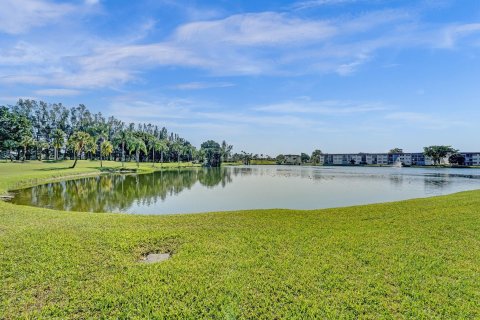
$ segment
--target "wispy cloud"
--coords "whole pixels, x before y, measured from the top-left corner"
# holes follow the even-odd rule
[[[336,29],[330,22],[301,19],[274,12],[263,12],[261,13],[251,13],[234,15],[221,20],[195,22],[184,25],[177,29],[174,36],[176,42],[189,44],[196,43],[203,45],[209,43],[221,43],[224,45],[228,44],[236,46],[277,46],[281,44],[293,45],[310,41],[316,41],[328,38],[332,36],[336,33]]]
[[[78,90],[66,89],[44,89],[40,90],[36,90],[35,93],[36,95],[41,96],[55,97],[56,96],[75,96],[81,94],[82,92]]]
[[[469,24],[462,24],[449,26],[444,29],[444,36],[439,46],[441,47],[452,48],[460,41],[463,39],[473,35],[477,35],[477,41],[480,40],[480,23],[471,23]]]
[[[0,11],[0,32],[12,34],[20,34],[25,32],[32,28],[54,23],[59,19],[75,11],[75,6],[70,4],[61,3],[61,4],[45,0],[3,0],[1,4],[2,7]]]
[[[449,118],[440,117],[434,114],[421,113],[415,112],[395,112],[385,115],[385,119],[400,122],[404,125],[420,126],[425,129],[433,129],[440,130],[449,128],[453,127],[464,126],[468,125],[468,122],[460,120]]]
[[[172,89],[187,90],[199,90],[203,89],[220,88],[232,87],[235,84],[228,82],[191,82],[187,83],[183,83],[175,85],[171,87]]]
[[[64,87],[68,89],[99,88],[117,88],[129,82],[142,81],[144,73],[158,67],[179,67],[199,70],[215,76],[290,75],[335,73],[346,77],[375,60],[375,53],[386,48],[431,47],[451,47],[460,39],[480,32],[480,24],[463,24],[449,25],[433,30],[418,23],[416,14],[403,10],[381,10],[350,16],[340,16],[327,19],[315,19],[299,16],[292,12],[264,12],[237,14],[218,19],[191,22],[181,25],[158,41],[145,41],[144,37],[156,28],[156,20],[148,20],[138,28],[140,38],[127,34],[124,41],[118,40],[89,38],[87,33],[84,40],[77,38],[67,50],[61,44],[54,48],[41,42],[20,41],[0,48],[0,84],[27,84],[50,87]],[[18,14],[20,23],[9,16],[6,23],[0,25],[0,33],[4,29],[12,33],[24,32],[40,23],[54,23],[56,19],[69,14],[78,7],[42,0],[5,0],[7,5],[12,7],[15,16],[21,5],[25,4],[25,12]],[[229,84],[193,82],[174,86],[178,89],[189,90],[229,86]],[[304,6],[333,4],[354,0],[299,1]],[[98,1],[88,1],[76,6],[94,5]],[[80,44],[81,48],[75,48],[75,44]],[[0,17],[7,10],[1,10]]]
[[[359,2],[359,0],[308,0],[306,1],[300,1],[292,5],[292,8],[298,10],[308,9],[329,5],[335,5],[342,4]]]
[[[390,108],[381,103],[359,103],[348,101],[310,101],[308,98],[303,100],[295,101],[290,101],[262,106],[254,107],[253,110],[257,111],[273,113],[298,114],[311,114],[334,115],[353,115],[357,114],[384,111]]]

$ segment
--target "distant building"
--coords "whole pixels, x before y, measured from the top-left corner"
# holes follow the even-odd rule
[[[465,165],[470,166],[480,166],[480,152],[461,152],[460,154],[464,156],[465,158]]]
[[[358,153],[356,154],[323,154],[321,158],[324,165],[376,165],[391,166],[397,163],[400,163],[405,166],[425,166],[434,165],[433,159],[424,155],[423,153],[399,153],[395,154],[385,153]],[[465,165],[470,166],[480,166],[480,152],[460,152],[465,158]],[[441,159],[439,164],[449,164],[448,156]]]
[[[299,155],[284,155],[284,159],[283,164],[290,165],[301,165],[301,156]]]

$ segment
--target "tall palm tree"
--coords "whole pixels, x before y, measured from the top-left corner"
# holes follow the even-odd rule
[[[110,141],[106,140],[108,141],[103,141],[102,145],[101,143],[100,151],[101,157],[100,156],[101,167],[103,167],[102,159],[103,155],[105,158],[109,156],[113,151],[113,146]]]
[[[74,164],[70,167],[74,169],[76,165],[78,160],[78,157],[80,157],[82,152],[85,151],[86,146],[91,139],[91,137],[88,133],[81,131],[76,131],[69,139],[69,145],[74,151],[75,159]]]
[[[226,160],[230,157],[231,153],[231,151],[233,147],[232,145],[228,145],[225,140],[223,140],[221,146],[221,160],[222,162]]]
[[[89,153],[90,153],[90,160],[93,160],[98,148],[97,144],[96,143],[94,138],[90,136],[90,138],[87,142],[85,146],[86,151]]]
[[[107,141],[108,137],[108,129],[106,125],[105,125],[100,124],[95,127],[95,139],[96,143],[99,143],[100,157],[101,167],[102,165],[102,151],[103,143],[105,143]]]
[[[171,147],[173,152],[177,155],[177,160],[179,166],[180,161],[180,157],[184,151],[182,150],[184,149],[182,143],[179,141],[175,141],[172,145]]]
[[[152,167],[156,166],[155,165],[155,151],[160,149],[161,145],[161,141],[159,139],[152,135],[153,136],[149,136],[148,141],[148,149],[152,151],[153,152],[152,159]]]
[[[59,160],[58,159],[58,150],[64,145],[65,141],[65,133],[60,129],[56,129],[53,134],[53,139],[52,143],[54,148],[55,161]]]
[[[27,160],[26,159],[27,148],[35,144],[35,141],[31,135],[27,135],[23,136],[20,142],[20,145],[24,147],[23,161]]]
[[[162,167],[163,165],[163,158],[164,152],[168,150],[168,140],[164,139],[160,139],[159,142],[159,146],[158,150],[160,151],[161,156],[160,160]]]
[[[129,141],[128,146],[129,151],[130,155],[134,150],[136,154],[136,158],[137,168],[139,167],[139,157],[140,151],[143,151],[144,153],[148,153],[147,152],[146,146],[143,140],[139,138],[134,137]]]
[[[125,147],[129,140],[131,140],[132,137],[131,132],[124,129],[123,129],[119,131],[114,138],[114,143],[117,145],[121,145],[122,156],[121,160],[122,164],[122,167],[124,167],[125,157]]]

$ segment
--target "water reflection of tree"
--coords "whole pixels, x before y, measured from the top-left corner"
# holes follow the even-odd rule
[[[222,187],[225,187],[226,184],[232,182],[231,171],[224,168],[214,168],[208,169],[204,168],[204,169],[198,172],[198,181],[204,186],[209,187],[213,187],[221,183]]]
[[[441,194],[443,190],[451,185],[453,181],[449,179],[446,176],[442,178],[436,177],[426,177],[424,180],[425,193],[428,194]]]
[[[85,178],[57,183],[51,183],[20,191],[16,199],[17,201],[37,206],[76,211],[109,212],[125,211],[135,204],[148,206],[189,189],[197,182],[207,187],[213,187],[221,184],[223,188],[228,183],[232,182],[231,171],[224,168],[203,168],[205,169],[175,170],[164,171],[142,175],[109,175],[90,178]]]

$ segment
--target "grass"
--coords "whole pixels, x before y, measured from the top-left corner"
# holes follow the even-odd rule
[[[0,318],[10,319],[17,318],[208,318],[263,318],[396,319],[409,318],[432,319],[479,319],[480,313],[480,191],[473,191],[440,197],[338,209],[303,211],[277,209],[170,216],[144,216],[66,212],[0,203]],[[82,161],[75,170],[42,170],[62,167],[69,163],[52,163],[0,164],[0,193],[9,188],[73,174],[98,174],[98,163]],[[171,260],[158,264],[141,264],[136,261],[146,252],[173,252]],[[145,164],[141,170],[151,170]]]

